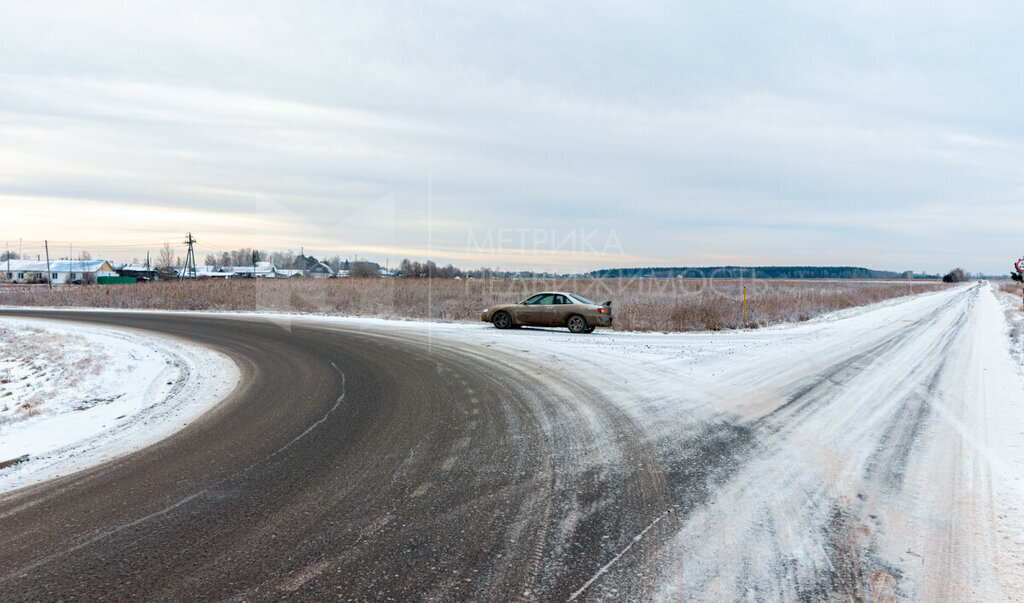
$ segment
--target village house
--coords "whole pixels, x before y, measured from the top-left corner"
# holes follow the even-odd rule
[[[49,262],[49,267],[45,260],[8,260],[0,263],[0,271],[7,282],[20,283],[43,283],[50,282],[54,284],[82,283],[91,284],[97,283],[99,277],[110,277],[119,275],[107,260],[57,260]]]
[[[231,278],[277,278],[277,269],[275,265],[270,262],[264,261],[260,261],[254,266],[242,266],[226,267],[222,269],[231,273]]]
[[[153,281],[158,279],[158,272],[152,265],[141,263],[127,263],[119,266],[115,266],[119,275],[123,277],[144,281]]]
[[[302,271],[302,275],[308,278],[330,278],[335,276],[334,271],[325,263],[312,256],[307,256],[300,254],[293,262],[292,268],[297,269]]]

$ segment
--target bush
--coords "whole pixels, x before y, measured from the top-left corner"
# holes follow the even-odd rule
[[[942,280],[946,283],[956,283],[963,282],[969,279],[969,278],[964,272],[961,268],[955,268],[944,276]]]
[[[375,263],[363,261],[355,261],[350,264],[349,276],[355,278],[364,278],[379,277],[379,265]]]

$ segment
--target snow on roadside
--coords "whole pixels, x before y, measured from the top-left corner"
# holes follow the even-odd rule
[[[1005,322],[990,317],[993,331],[1001,326],[1007,337],[1002,341],[1011,350],[1011,362],[1006,356],[995,358],[996,362],[986,364],[987,370],[1004,373],[1014,371],[1018,378],[1016,390],[1005,389],[994,392],[991,397],[992,407],[988,415],[988,443],[995,455],[995,497],[997,505],[998,545],[1006,566],[1012,568],[1002,577],[1006,592],[1024,593],[1024,399],[1019,388],[1024,379],[1024,312],[1020,296],[1003,292],[993,285],[992,290],[998,300]]]
[[[1021,296],[1003,291],[998,286],[993,286],[993,290],[1002,307],[1008,329],[1007,333],[1010,340],[1010,348],[1024,375],[1024,309]]]
[[[152,444],[181,429],[230,393],[238,383],[239,373],[234,363],[220,353],[175,339],[125,330],[56,321],[4,318],[0,318],[0,463],[28,455],[28,460],[0,469],[0,493],[80,470]]]

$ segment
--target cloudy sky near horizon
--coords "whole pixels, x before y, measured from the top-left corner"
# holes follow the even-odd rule
[[[695,3],[552,3],[114,2],[0,2],[0,238],[33,246],[46,239],[127,260],[192,231],[200,241],[199,254],[235,247],[288,248],[385,261],[408,257],[462,265],[574,270],[636,265],[839,264],[898,270],[1005,272],[1024,251],[1016,216],[1024,200],[1024,44],[1019,32],[1024,6],[1015,2]]]

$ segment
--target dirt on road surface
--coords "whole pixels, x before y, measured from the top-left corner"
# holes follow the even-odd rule
[[[1017,457],[1006,455],[1005,408],[1022,399],[1019,373],[1009,354],[1001,310],[987,285],[919,297],[815,328],[731,336],[732,357],[676,364],[668,356],[637,365],[551,360],[553,337],[572,343],[571,334],[525,331],[493,345],[491,330],[466,339],[404,327],[295,320],[286,328],[259,318],[119,313],[3,311],[156,331],[205,344],[234,358],[242,371],[242,385],[229,399],[179,433],[157,445],[74,475],[0,496],[0,600],[83,597],[172,599],[389,598],[403,599],[794,598],[1001,598],[1015,593],[1022,553],[1006,517],[1020,510]]]

